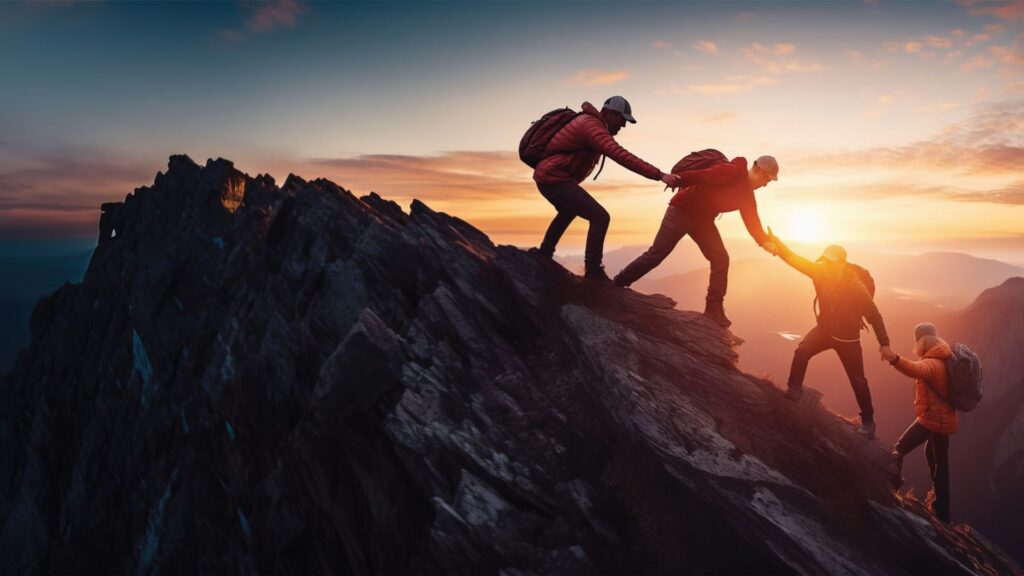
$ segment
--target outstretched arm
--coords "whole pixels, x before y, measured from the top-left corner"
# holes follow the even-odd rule
[[[653,180],[663,180],[664,174],[657,168],[634,155],[617,143],[600,120],[593,118],[584,129],[583,133],[587,144],[609,158],[626,168],[640,175]],[[673,178],[668,182],[664,182],[668,185],[674,184],[678,185],[678,180]]]
[[[778,252],[779,257],[785,262],[796,270],[813,279],[816,275],[816,268],[813,262],[799,255],[794,252],[772,233],[770,227],[768,232],[770,241],[774,243]]]
[[[936,362],[926,359],[917,361],[913,361],[901,356],[893,366],[900,372],[908,377],[934,381],[937,376],[936,372],[938,367]]]
[[[764,246],[770,239],[763,229],[758,212],[756,203],[752,200],[740,209],[740,215],[749,234],[759,246]]]

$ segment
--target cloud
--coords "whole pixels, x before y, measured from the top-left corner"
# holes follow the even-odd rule
[[[265,32],[274,30],[281,27],[294,27],[298,20],[299,16],[307,10],[306,6],[297,0],[276,0],[272,1],[261,2],[257,5],[252,14],[246,22],[245,27],[252,32]]]
[[[1024,65],[1024,52],[1019,44],[1015,42],[1012,46],[990,46],[989,52],[1005,64],[1012,66],[1019,66]]]
[[[976,55],[969,61],[964,63],[961,67],[965,72],[971,72],[977,69],[990,67],[994,65],[995,61],[980,55]]]
[[[779,74],[787,72],[813,72],[821,69],[821,65],[817,63],[802,62],[791,59],[784,59],[780,57],[791,55],[797,48],[793,43],[778,43],[771,45],[766,45],[754,43],[742,50],[742,54],[750,61],[757,65],[764,71],[771,74]]]
[[[1024,20],[1024,1],[1018,0],[958,0],[958,4],[967,8],[971,15],[991,15],[1007,21],[1017,21]]]
[[[676,90],[677,93],[696,93],[708,96],[715,96],[725,94],[731,94],[748,92],[757,87],[774,84],[776,80],[772,78],[760,76],[756,76],[735,75],[725,77],[724,82],[697,84],[686,86],[685,88]]]
[[[668,49],[672,47],[672,43],[667,41],[661,40],[655,40],[652,44],[654,48],[661,49]]]
[[[931,46],[937,48],[952,48],[952,41],[948,38],[936,36],[926,36],[925,41]]]
[[[96,234],[100,203],[121,200],[139,186],[151,182],[159,166],[133,161],[110,161],[108,155],[94,151],[74,150],[33,155],[17,159],[18,168],[0,167],[0,236],[51,237],[82,237]]]
[[[308,6],[299,0],[272,0],[256,2],[251,0],[240,2],[244,9],[250,12],[241,29],[222,29],[217,32],[217,37],[223,41],[230,42],[236,42],[241,40],[248,34],[259,34],[273,31],[282,28],[292,28],[297,25],[300,17],[309,10]]]
[[[566,81],[570,84],[589,86],[595,86],[615,84],[627,78],[631,74],[625,70],[608,71],[596,70],[581,70]]]
[[[704,117],[703,122],[710,124],[724,124],[732,122],[737,118],[737,114],[735,112],[721,111],[722,112],[713,113]]]
[[[1015,101],[981,106],[967,119],[949,126],[931,139],[896,147],[879,147],[839,154],[818,155],[806,158],[806,166],[844,168],[861,166],[876,169],[914,170],[926,168],[934,172],[973,176],[998,177],[1019,176],[1024,165],[1024,102]]]
[[[698,51],[706,53],[717,54],[719,50],[715,42],[706,40],[697,40],[694,44],[694,46]]]
[[[903,47],[905,52],[910,53],[920,53],[923,43],[910,41],[905,43]]]

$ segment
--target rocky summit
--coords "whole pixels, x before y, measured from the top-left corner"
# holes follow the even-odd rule
[[[409,212],[375,194],[360,198],[325,179],[307,181],[292,174],[280,188],[270,176],[249,177],[221,158],[201,166],[175,155],[154,183],[102,208],[98,245],[81,284],[67,284],[38,303],[31,321],[31,341],[0,388],[0,565],[19,573],[639,573],[1020,574],[1022,570],[970,527],[943,525],[918,500],[896,496],[887,486],[887,447],[858,435],[853,424],[823,408],[811,390],[797,404],[786,400],[774,385],[736,368],[738,339],[697,313],[676,310],[671,300],[582,280],[548,259],[508,246],[497,246],[468,223],[414,201]]]

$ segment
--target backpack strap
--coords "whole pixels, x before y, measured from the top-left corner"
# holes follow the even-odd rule
[[[922,379],[929,388],[946,404],[955,411],[956,409],[948,399],[940,393],[938,391],[927,379]],[[944,364],[944,370],[946,369]],[[948,375],[948,369],[947,372]]]
[[[598,171],[595,175],[593,179],[595,181],[603,169],[606,157],[605,155],[602,155],[600,166]]]

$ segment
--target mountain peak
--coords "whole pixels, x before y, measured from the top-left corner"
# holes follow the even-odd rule
[[[945,527],[913,499],[900,499],[886,487],[888,449],[855,433],[853,424],[822,408],[812,391],[798,405],[786,401],[773,384],[737,370],[737,340],[702,315],[675,310],[673,300],[580,280],[555,263],[509,246],[497,246],[469,223],[414,201],[408,211],[374,193],[358,198],[331,181],[290,175],[281,189],[265,178],[251,178],[222,158],[201,166],[175,155],[153,184],[103,208],[99,242],[82,284],[68,285],[41,301],[32,318],[32,342],[0,389],[1,445],[0,562],[22,572],[238,572],[584,572],[1021,573],[1018,567],[966,527]]]

